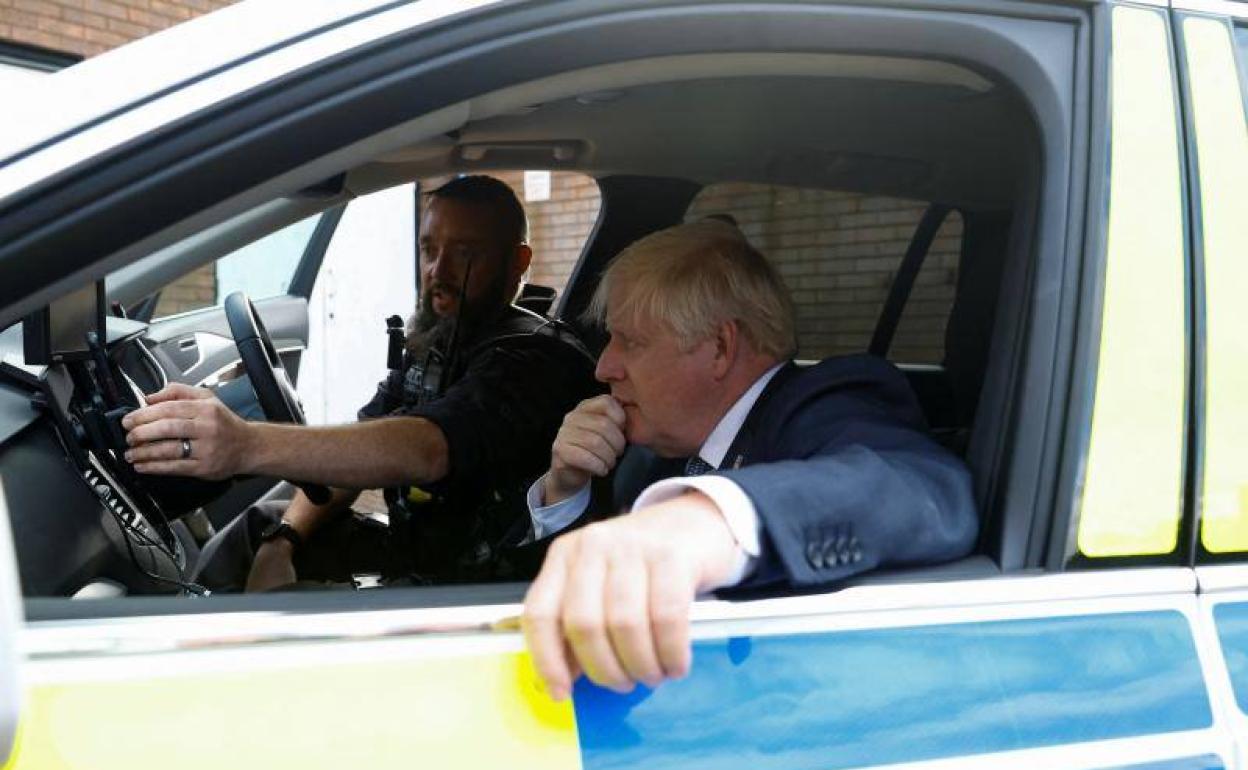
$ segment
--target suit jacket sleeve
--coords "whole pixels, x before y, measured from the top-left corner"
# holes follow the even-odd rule
[[[914,400],[903,380],[891,383],[882,391],[874,386],[843,388],[822,392],[787,410],[788,414],[764,439],[764,456],[743,468],[722,473],[742,487],[756,507],[762,527],[763,552],[756,570],[741,586],[754,587],[782,581],[798,587],[821,585],[880,567],[914,566],[947,561],[966,555],[975,545],[977,521],[969,472],[960,460],[927,437],[915,406],[897,410],[897,401],[890,402],[888,388],[904,387],[903,400]]]
[[[630,445],[615,470],[606,477],[593,479],[591,483],[591,498],[587,509],[564,529],[537,540],[532,539],[532,526],[528,519],[514,527],[503,540],[504,555],[514,567],[515,576],[533,578],[539,572],[549,546],[557,537],[593,522],[627,512],[632,503],[644,488],[655,481],[675,475],[683,468],[684,459],[662,459],[644,447]]]

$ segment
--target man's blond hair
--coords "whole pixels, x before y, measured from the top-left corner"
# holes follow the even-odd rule
[[[744,337],[755,351],[782,360],[791,358],[796,350],[794,312],[788,292],[771,264],[758,252],[735,226],[718,220],[705,220],[660,230],[630,245],[609,263],[585,314],[599,323],[605,322],[609,294],[617,286],[621,291],[620,305],[612,311],[631,315],[634,320],[650,320],[668,325],[686,350],[713,336],[722,323],[735,320]]]

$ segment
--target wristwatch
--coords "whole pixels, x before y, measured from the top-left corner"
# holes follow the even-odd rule
[[[284,520],[280,520],[267,526],[261,534],[260,538],[262,543],[266,543],[279,538],[283,538],[289,541],[296,550],[303,546],[304,542],[303,538],[294,527]]]

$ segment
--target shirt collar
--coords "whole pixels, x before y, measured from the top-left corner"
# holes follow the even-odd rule
[[[699,450],[698,456],[717,470],[721,466],[726,455],[751,410],[768,383],[784,364],[781,362],[764,372],[724,415],[709,435]]]

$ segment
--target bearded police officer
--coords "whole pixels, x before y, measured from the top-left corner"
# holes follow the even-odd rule
[[[287,507],[253,506],[209,542],[201,555],[198,580],[209,587],[263,590],[304,580],[344,582],[361,573],[383,573],[389,578],[440,582],[516,576],[499,560],[496,546],[508,529],[528,518],[522,490],[540,474],[564,413],[595,391],[592,359],[566,330],[512,304],[531,259],[524,209],[508,186],[488,176],[459,177],[430,193],[421,224],[420,255],[421,299],[409,328],[403,368],[382,384],[355,424],[323,427],[244,422],[207,391],[174,384],[150,397],[148,406],[126,417],[131,460],[139,472],[217,479],[252,473],[332,486],[331,501],[318,506],[299,491]],[[388,487],[392,528],[384,529],[350,510],[359,490]],[[189,439],[193,451],[184,458],[183,439]]]

